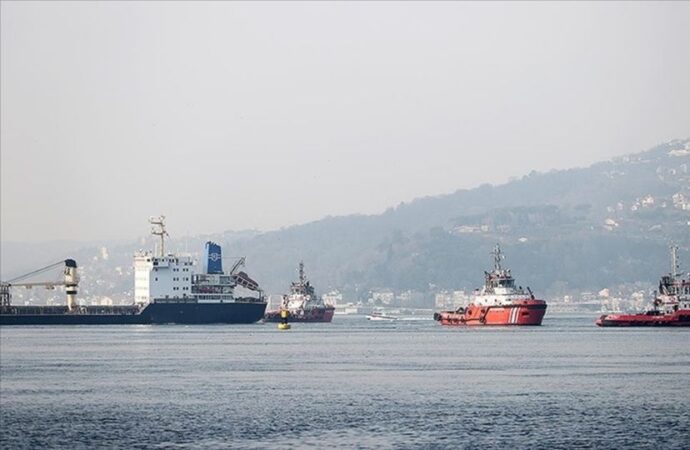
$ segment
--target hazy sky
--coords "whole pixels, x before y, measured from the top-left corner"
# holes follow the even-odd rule
[[[669,139],[690,136],[690,3],[609,3],[605,4],[545,3],[272,3],[1,2],[1,240],[94,239],[126,238],[146,234],[148,215],[167,214],[172,235],[250,228],[271,229],[333,215],[376,212],[420,196],[441,194],[487,182],[502,182],[530,171],[580,166],[621,154],[644,150]]]

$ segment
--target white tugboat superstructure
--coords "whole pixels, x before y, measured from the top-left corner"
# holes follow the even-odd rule
[[[529,298],[534,299],[534,296],[529,288],[525,289],[516,285],[510,269],[503,268],[501,262],[505,258],[498,243],[491,252],[494,263],[494,269],[490,272],[485,272],[485,283],[481,290],[475,291],[474,296],[474,304],[485,306],[493,306],[510,305],[516,300],[520,300]]]

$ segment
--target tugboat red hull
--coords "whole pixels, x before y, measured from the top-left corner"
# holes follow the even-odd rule
[[[289,318],[288,317],[289,322],[300,322],[323,323],[331,323],[335,309],[334,307],[325,307],[323,308],[312,308],[308,310],[294,311],[290,311]],[[272,310],[274,311],[269,311],[265,314],[264,319],[267,322],[280,322],[280,310]]]
[[[596,321],[596,325],[603,327],[656,327],[660,326],[665,327],[690,326],[690,310],[677,310],[670,314],[651,314],[647,313],[639,314],[615,314],[603,315]]]
[[[434,319],[438,321],[443,325],[452,326],[534,326],[541,325],[547,306],[545,300],[527,299],[525,300],[518,300],[509,305],[493,306],[470,305],[463,311],[445,311],[434,314]]]

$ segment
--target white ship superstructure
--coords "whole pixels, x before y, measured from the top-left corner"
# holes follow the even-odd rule
[[[311,284],[306,278],[304,271],[304,266],[303,262],[300,262],[299,267],[299,278],[297,282],[293,282],[291,286],[291,292],[283,297],[281,308],[294,312],[301,310],[307,310],[315,308],[322,308],[326,306],[323,302],[321,298],[316,295],[314,287]]]
[[[150,223],[155,226],[151,233],[161,238],[159,253],[156,255],[151,252],[139,252],[134,257],[135,275],[135,302],[141,306],[158,301],[187,299],[202,303],[226,303],[235,301],[234,290],[239,285],[255,291],[260,291],[257,284],[244,273],[237,270],[244,264],[244,258],[240,258],[234,265],[229,273],[224,273],[222,267],[221,246],[212,242],[206,242],[206,256],[204,266],[204,273],[195,273],[195,260],[189,255],[165,254],[165,238],[167,234],[164,223],[164,217],[150,219]]]
[[[512,277],[511,270],[502,267],[501,262],[505,257],[502,253],[499,245],[497,243],[492,253],[494,260],[494,269],[490,272],[485,272],[485,286],[480,290],[475,292],[473,304],[483,306],[494,306],[509,305],[518,300],[522,300],[530,298],[534,298],[529,288],[525,290],[520,286],[516,286],[514,278]]]
[[[143,306],[155,299],[182,298],[192,297],[193,293],[192,288],[193,270],[194,264],[191,256],[162,255],[156,256],[148,252],[143,252],[135,255],[134,263],[135,267],[135,302]]]
[[[654,309],[661,313],[671,313],[680,310],[686,310],[690,309],[690,274],[686,274],[688,277],[683,277],[680,270],[680,263],[677,254],[678,246],[674,245],[670,246],[671,258],[671,270],[669,274],[662,277],[659,283],[658,291],[654,301]]]
[[[165,253],[165,238],[168,234],[165,228],[165,216],[149,218],[149,222],[153,227],[151,234],[160,237],[160,246],[158,255],[148,251],[143,251],[136,253],[134,258],[135,280],[135,303],[143,306],[157,299],[175,299],[192,297],[192,279],[194,262],[191,256],[183,256]]]

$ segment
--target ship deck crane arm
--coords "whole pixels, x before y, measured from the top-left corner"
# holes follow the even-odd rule
[[[245,264],[246,257],[242,256],[234,263],[228,274],[233,275],[234,275],[239,268],[244,266]]]
[[[14,278],[0,284],[0,304],[6,306],[10,306],[10,287],[24,287],[29,288],[39,286],[43,286],[49,288],[53,288],[57,286],[65,286],[68,299],[68,307],[71,311],[76,305],[75,297],[77,293],[77,288],[79,281],[79,277],[77,273],[77,263],[72,259],[66,259]],[[32,281],[28,280],[42,275],[61,266],[64,266],[61,276],[61,278],[52,280]]]
[[[25,282],[21,281],[33,277],[34,277],[63,265],[67,268],[71,267],[76,269],[76,262],[71,259],[67,259],[49,265],[20,276],[14,278],[2,283],[11,286],[36,286],[59,285],[67,284],[65,280],[46,281],[34,282]]]

